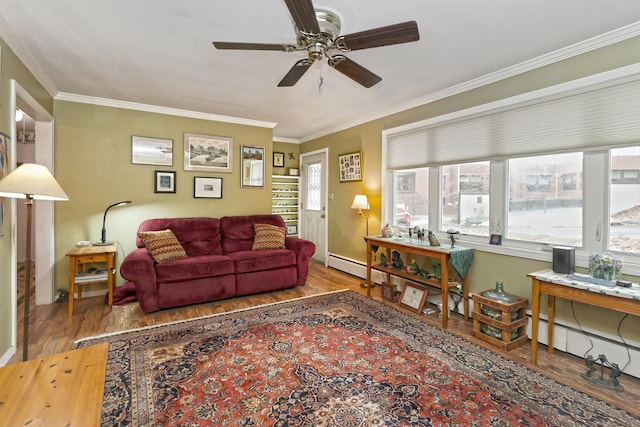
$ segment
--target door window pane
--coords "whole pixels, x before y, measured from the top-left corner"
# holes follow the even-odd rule
[[[582,153],[568,153],[513,159],[509,159],[509,193],[506,237],[510,239],[582,247],[582,179],[583,157]]]
[[[640,147],[625,147],[611,150],[610,216],[610,232],[609,249],[624,252],[640,253],[640,182],[638,178],[640,169]]]
[[[321,163],[313,163],[307,165],[306,176],[306,209],[310,210],[319,211],[321,210]]]
[[[465,234],[489,236],[489,219],[490,161],[485,161],[442,166],[442,205],[441,209],[442,223],[441,232],[450,229],[455,229]]]

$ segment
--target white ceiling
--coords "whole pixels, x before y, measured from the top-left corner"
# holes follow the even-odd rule
[[[0,35],[53,95],[65,99],[79,95],[274,123],[275,139],[302,141],[413,106],[444,93],[450,93],[558,59],[595,46],[640,33],[640,0],[313,0],[314,6],[336,11],[342,20],[342,35],[411,20],[418,22],[420,41],[351,52],[345,55],[382,77],[383,81],[368,90],[328,66],[325,61],[315,63],[294,87],[280,88],[276,86],[296,61],[306,56],[301,52],[215,50],[211,41],[229,41],[295,44],[295,34],[291,16],[283,0],[19,0],[0,0]]]

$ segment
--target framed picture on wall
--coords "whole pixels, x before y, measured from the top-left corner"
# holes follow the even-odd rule
[[[222,199],[222,185],[223,179],[218,177],[194,177],[194,198],[205,198]]]
[[[132,164],[144,164],[166,166],[173,166],[173,140],[139,136],[132,136]]]
[[[228,137],[216,136],[188,133],[184,133],[184,170],[191,171],[219,172],[226,173],[233,173],[233,139]]]
[[[263,147],[247,146],[242,145],[241,148],[241,187],[264,187],[264,158],[265,148]]]
[[[284,167],[284,153],[282,152],[273,152],[273,167]]]
[[[338,156],[339,176],[339,182],[362,181],[362,159],[361,152],[354,152],[350,153],[341,154]]]
[[[163,171],[155,170],[154,173],[155,180],[154,181],[154,193],[176,193],[176,171]]]

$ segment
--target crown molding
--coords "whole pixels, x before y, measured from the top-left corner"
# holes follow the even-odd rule
[[[446,98],[530,71],[614,44],[640,35],[640,20],[634,23],[540,56],[459,84],[444,89],[373,114],[365,119],[359,119],[339,126],[333,129],[301,138],[301,142],[305,142],[378,119]]]
[[[119,108],[184,117],[214,121],[274,129],[277,123],[213,114],[146,104],[96,97],[60,92],[53,98],[57,100],[75,102],[101,106]]]

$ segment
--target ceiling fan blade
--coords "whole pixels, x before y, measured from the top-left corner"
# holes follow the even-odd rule
[[[398,44],[416,41],[420,38],[416,21],[409,21],[403,23],[386,26],[342,36],[338,37],[335,41],[335,44],[338,49],[344,51],[350,51],[376,47]]]
[[[213,44],[217,49],[242,50],[255,50],[278,51],[290,52],[296,50],[296,47],[292,45],[280,44],[249,43],[237,42],[222,42],[214,41]]]
[[[313,5],[311,0],[284,0],[291,14],[298,29],[304,32],[318,34],[320,30]]]
[[[285,87],[294,86],[298,81],[310,67],[314,62],[305,58],[295,63],[294,65],[280,82],[279,81],[278,87]]]
[[[364,87],[369,88],[381,81],[382,78],[348,58],[342,55],[335,55],[329,59],[329,65],[348,77],[359,83]]]

